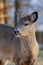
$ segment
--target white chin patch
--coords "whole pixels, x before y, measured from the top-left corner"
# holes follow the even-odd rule
[[[15,35],[15,37],[20,37],[20,35]]]
[[[10,61],[6,61],[4,65],[16,65],[16,64]]]

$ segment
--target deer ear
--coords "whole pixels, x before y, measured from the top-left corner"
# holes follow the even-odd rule
[[[38,17],[38,12],[33,12],[30,16],[30,22],[32,23],[36,22],[36,21]]]

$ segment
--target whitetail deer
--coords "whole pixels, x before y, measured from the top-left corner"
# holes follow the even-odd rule
[[[35,34],[34,23],[37,19],[38,17],[38,13],[37,12],[33,12],[33,13],[29,15],[19,19],[21,20],[18,22],[16,27],[12,27],[2,24],[0,24],[0,65],[6,65],[7,63],[7,61],[11,61],[17,64],[18,65],[34,65],[35,60],[36,61],[38,54],[38,43],[37,43]]]

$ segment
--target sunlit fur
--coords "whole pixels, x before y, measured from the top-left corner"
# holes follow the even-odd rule
[[[34,23],[33,24],[26,26],[22,26],[18,28],[21,35],[22,36],[32,36],[30,35],[35,36],[35,34]]]
[[[5,64],[5,65],[8,64],[9,61],[14,63],[18,65],[34,65],[35,61],[37,60],[37,56],[38,56],[38,44],[36,40],[36,36],[35,36],[34,22],[32,24],[31,21],[30,22],[31,24],[26,26],[24,25],[24,23],[21,23],[22,21],[20,21],[20,24],[18,22],[17,28],[20,34],[20,37],[17,37],[15,36],[16,34],[15,34],[14,27],[11,27],[6,25],[2,25],[0,24],[0,65],[4,65]],[[36,18],[36,17],[35,17]],[[36,20],[36,19],[35,20]]]

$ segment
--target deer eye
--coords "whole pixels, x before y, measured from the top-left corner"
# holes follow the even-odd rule
[[[25,26],[28,26],[30,24],[28,23],[24,23]]]

